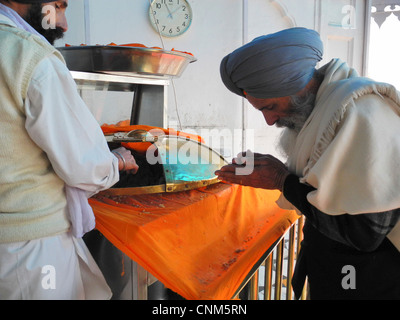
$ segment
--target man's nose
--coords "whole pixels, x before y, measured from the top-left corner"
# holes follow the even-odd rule
[[[65,15],[66,14],[63,14],[57,17],[57,19],[56,26],[60,28],[65,32],[68,30],[68,24],[67,19]]]
[[[268,110],[262,112],[265,120],[269,126],[271,126],[275,124],[279,119],[278,115]]]

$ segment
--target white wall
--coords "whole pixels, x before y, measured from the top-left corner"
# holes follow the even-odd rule
[[[176,101],[172,86],[169,87],[168,126],[179,129],[177,120],[176,107],[179,113],[183,131],[194,131],[201,134],[201,129],[214,128],[214,138],[205,137],[207,143],[229,158],[243,149],[249,148],[258,152],[268,152],[276,155],[275,143],[279,133],[278,129],[267,127],[261,114],[255,111],[246,101],[227,90],[220,79],[219,66],[221,59],[236,48],[258,36],[294,26],[303,26],[314,29],[317,23],[315,5],[318,0],[283,0],[279,1],[269,0],[189,0],[193,10],[193,20],[190,30],[181,36],[173,39],[164,38],[165,50],[175,49],[192,52],[199,61],[189,65],[182,76],[174,80],[176,91]],[[66,43],[77,45],[82,43],[91,44],[106,44],[113,42],[119,44],[137,42],[150,46],[161,46],[159,36],[152,28],[148,19],[149,0],[69,0],[68,17],[70,24],[70,29],[63,40],[58,41],[57,45],[62,46]],[[109,104],[117,102],[130,110],[132,101],[128,98],[111,98]],[[215,145],[217,135],[226,137],[222,146]],[[122,113],[115,115],[117,119],[122,120],[127,117]],[[103,92],[102,104],[108,104]],[[85,3],[89,5],[85,19]],[[242,146],[242,134],[247,137]]]

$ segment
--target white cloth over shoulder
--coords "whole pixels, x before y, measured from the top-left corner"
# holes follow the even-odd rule
[[[309,193],[307,197],[309,202],[322,212],[332,215],[382,212],[400,208],[400,94],[394,87],[385,83],[378,83],[366,78],[359,77],[355,70],[348,67],[346,63],[336,59],[321,69],[326,74],[316,97],[316,106],[299,134],[287,164],[290,171],[298,175],[302,183],[307,183],[317,189]],[[283,208],[295,209],[282,195],[277,202]],[[397,242],[400,246],[400,236]]]

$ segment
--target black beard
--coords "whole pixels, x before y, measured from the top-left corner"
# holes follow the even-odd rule
[[[44,29],[42,26],[42,21],[45,15],[42,12],[42,4],[32,4],[24,18],[36,31],[46,38],[49,43],[54,45],[55,40],[60,39],[64,36],[64,32],[62,28],[58,27],[54,28]]]

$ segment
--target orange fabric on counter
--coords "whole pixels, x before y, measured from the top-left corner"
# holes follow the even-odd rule
[[[109,241],[152,274],[166,286],[187,299],[231,299],[254,265],[277,239],[297,220],[298,216],[295,212],[280,209],[275,202],[279,196],[279,192],[222,183],[218,183],[204,188],[176,193],[167,193],[127,196],[107,197],[99,195],[88,200],[96,216],[96,227]]]

